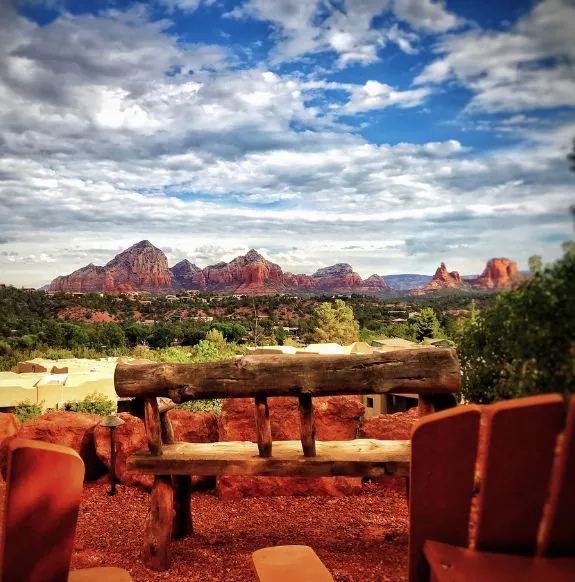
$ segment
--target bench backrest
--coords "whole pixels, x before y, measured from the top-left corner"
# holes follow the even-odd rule
[[[315,456],[315,429],[312,396],[403,393],[420,394],[426,401],[426,412],[433,408],[434,398],[452,398],[460,389],[461,375],[458,361],[454,349],[434,348],[396,351],[376,354],[335,356],[309,355],[253,355],[232,360],[194,364],[139,364],[119,363],[116,368],[114,381],[117,394],[122,397],[144,398],[143,407],[149,448],[153,455],[162,455],[162,444],[173,443],[173,435],[165,409],[158,405],[158,398],[167,397],[178,403],[195,399],[226,398],[254,398],[257,439],[260,457],[270,457],[272,452],[271,431],[267,398],[277,396],[293,396],[298,397],[302,446],[305,457]]]
[[[0,582],[67,582],[73,548],[74,536],[84,480],[84,464],[77,452],[63,446],[21,439],[13,439],[8,446],[8,466],[2,541],[0,556]]]
[[[484,407],[467,406],[434,414],[420,420],[413,431],[411,457],[409,568],[409,582],[428,580],[427,566],[423,554],[423,544],[426,539],[479,550],[522,555],[575,556],[575,402],[575,397],[571,398],[566,421],[564,399],[558,395],[552,394],[503,402]],[[474,517],[472,521],[474,529],[470,532],[470,513],[473,507]],[[472,503],[473,497],[478,491],[477,499]]]

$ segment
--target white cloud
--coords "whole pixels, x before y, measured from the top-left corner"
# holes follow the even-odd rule
[[[348,113],[355,113],[372,110],[381,109],[392,105],[396,105],[402,108],[408,108],[416,106],[422,103],[432,90],[425,88],[403,91],[398,91],[386,84],[373,80],[365,82],[365,85],[353,89],[350,101],[345,105],[344,110]]]
[[[40,28],[9,10],[0,14],[0,103],[0,272],[5,281],[34,286],[93,261],[102,265],[121,249],[145,237],[166,250],[172,263],[186,256],[202,265],[256,248],[286,268],[308,272],[334,261],[349,261],[362,275],[407,270],[429,272],[446,257],[461,272],[476,272],[490,255],[507,254],[521,261],[536,251],[549,258],[572,223],[565,209],[573,196],[563,155],[574,127],[567,125],[539,126],[525,147],[482,155],[454,138],[426,143],[372,144],[338,118],[389,107],[412,107],[424,101],[430,89],[421,87],[403,91],[375,78],[361,84],[330,82],[315,76],[277,74],[262,68],[236,68],[228,50],[219,46],[189,45],[168,34],[170,21],[150,23],[141,7],[126,12],[110,11],[97,17],[65,15]],[[329,32],[341,58],[390,40],[371,30],[372,18],[389,5],[368,0],[355,4],[355,13],[326,19],[321,39],[325,43]],[[284,4],[280,36],[308,17]],[[517,117],[509,127],[525,128],[524,118]],[[398,24],[397,37],[411,33]],[[415,47],[416,39],[406,35],[405,40]],[[357,24],[351,15],[362,14]]]
[[[414,84],[439,83],[454,78],[468,87],[475,93],[469,105],[470,109],[492,112],[533,110],[575,105],[575,45],[572,41],[575,36],[575,4],[567,0],[544,0],[535,6],[532,12],[523,18],[510,30],[505,32],[473,30],[447,36],[440,40],[436,50],[442,57],[427,66],[415,79]]]
[[[439,33],[445,32],[454,28],[461,24],[461,20],[451,13],[446,10],[444,2],[429,0],[394,0],[394,4],[393,8],[397,17],[413,26],[415,28],[420,28],[429,31]]]

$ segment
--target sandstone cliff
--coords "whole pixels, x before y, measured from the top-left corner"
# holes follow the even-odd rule
[[[168,267],[167,259],[164,253],[148,241],[144,240],[132,246],[115,257],[103,267],[91,264],[68,275],[55,279],[49,287],[49,291],[76,291],[83,292],[94,291],[115,292],[122,293],[136,290],[165,291],[172,289],[172,275]]]
[[[525,276],[519,273],[517,263],[507,258],[494,258],[489,260],[483,272],[478,278],[470,280],[470,283],[473,287],[487,289],[508,289],[513,287],[525,280]]]
[[[170,269],[173,279],[173,288],[178,289],[202,290],[206,289],[206,280],[202,269],[185,258]]]

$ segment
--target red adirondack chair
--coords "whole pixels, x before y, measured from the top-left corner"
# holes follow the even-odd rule
[[[117,568],[91,568],[69,572],[77,519],[82,492],[85,468],[81,457],[70,448],[31,440],[15,439],[9,443],[9,451],[4,520],[2,526],[2,544],[0,548],[0,582],[133,582],[127,571]]]
[[[565,582],[575,580],[575,397],[571,398],[566,423],[564,400],[558,395],[546,395],[503,402],[484,407],[465,406],[431,415],[420,420],[412,434],[410,496],[409,582],[477,582],[481,581],[532,582]],[[470,537],[470,510],[477,490],[473,511],[476,517]]]

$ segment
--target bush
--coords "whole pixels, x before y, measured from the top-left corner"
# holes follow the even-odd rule
[[[64,403],[64,410],[69,411],[86,413],[106,416],[115,413],[117,409],[117,403],[102,394],[94,392],[80,401],[69,401]]]
[[[13,410],[13,412],[22,424],[23,423],[36,417],[41,416],[43,412],[42,407],[43,402],[39,404],[37,403],[33,403],[29,400],[25,400],[17,403]]]
[[[543,271],[517,289],[499,295],[495,303],[481,312],[469,326],[457,346],[463,372],[462,394],[470,402],[487,403],[499,400],[550,392],[562,392],[566,395],[575,393],[575,254],[567,253],[565,257]]]
[[[223,399],[211,399],[207,400],[193,400],[178,404],[176,408],[182,409],[194,412],[212,412],[218,415],[221,413],[221,409],[223,404]]]

